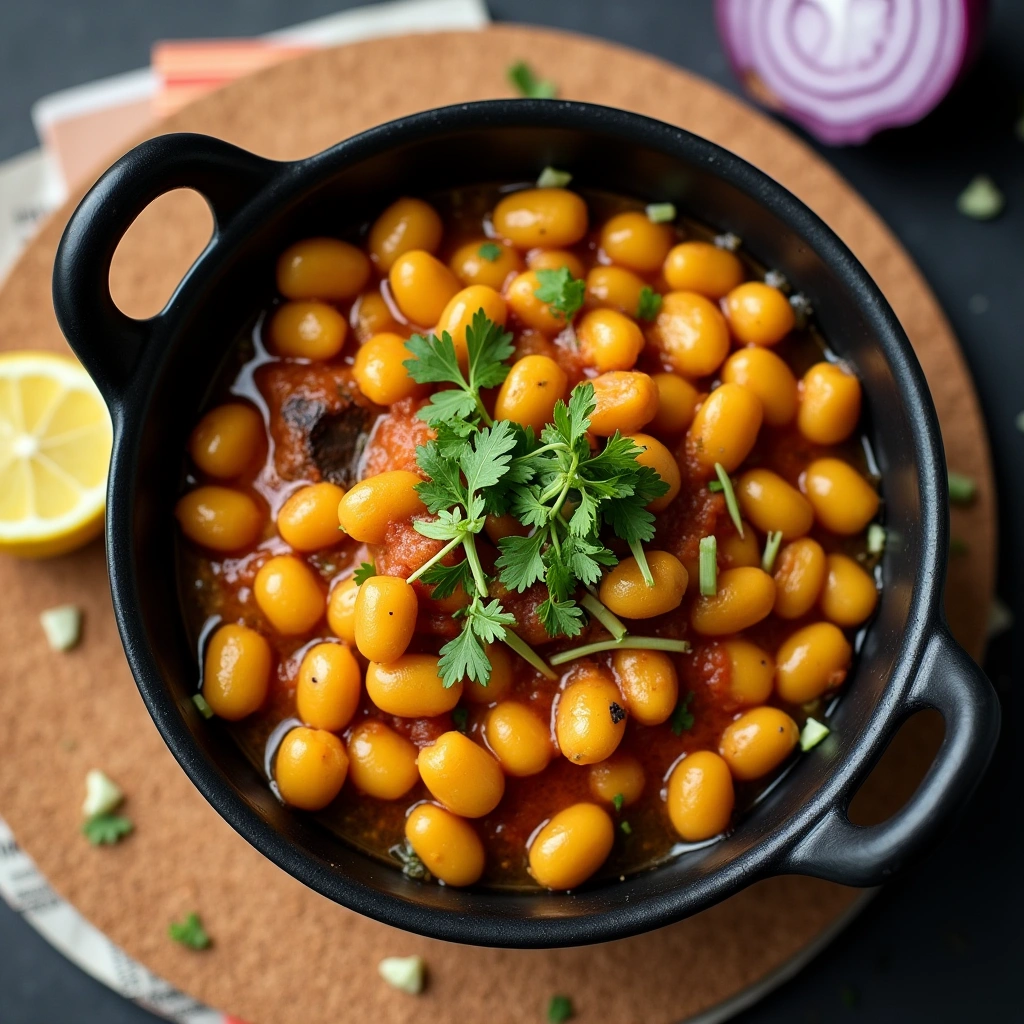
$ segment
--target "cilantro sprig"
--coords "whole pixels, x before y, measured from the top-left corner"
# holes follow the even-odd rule
[[[542,269],[535,271],[539,285],[534,292],[536,298],[547,305],[549,310],[556,319],[563,319],[568,323],[584,303],[586,283],[583,279],[574,279],[568,267],[562,267],[555,269]]]

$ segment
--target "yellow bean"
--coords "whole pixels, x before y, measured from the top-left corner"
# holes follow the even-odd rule
[[[647,550],[646,557],[655,585],[650,588],[643,578],[639,564],[633,556],[622,560],[603,576],[600,586],[600,599],[614,614],[633,619],[645,619],[664,614],[679,607],[688,584],[688,572],[678,558],[668,552]]]
[[[785,426],[791,422],[797,414],[798,404],[797,384],[794,376],[786,362],[770,349],[755,346],[737,350],[725,362],[721,374],[723,382],[739,384],[756,394],[762,403],[765,423],[775,427]]]
[[[598,265],[590,269],[586,276],[586,303],[589,308],[605,308],[615,310],[627,316],[636,317],[638,313],[641,293],[646,283],[633,272],[622,267]]]
[[[823,361],[811,367],[802,378],[800,403],[797,424],[801,434],[815,444],[826,445],[837,444],[849,437],[859,421],[861,402],[861,387],[856,377],[846,371],[842,366]]]
[[[418,602],[414,588],[402,578],[390,576],[373,576],[360,584],[355,604],[354,624],[356,645],[363,656],[372,662],[391,663],[404,654],[415,632],[418,610]]]
[[[489,711],[485,720],[484,735],[485,741],[505,772],[512,776],[523,777],[537,774],[546,768],[554,753],[548,723],[543,721],[525,705],[515,701],[503,701]]]
[[[824,588],[821,594],[821,608],[828,619],[842,627],[854,627],[864,622],[873,612],[879,596],[873,577],[852,559],[840,554],[832,554],[826,559],[827,573]]]
[[[717,549],[717,559],[720,566],[726,569],[748,566],[760,567],[762,562],[762,554],[757,536],[752,527],[741,519],[744,529],[742,538],[729,518],[721,521],[716,531]]]
[[[329,595],[327,614],[328,625],[334,634],[351,646],[355,646],[355,604],[358,594],[358,586],[353,578],[349,577],[335,585]]]
[[[189,439],[189,453],[200,470],[210,476],[225,479],[236,477],[252,467],[263,446],[264,436],[263,422],[256,410],[245,404],[232,402],[216,407],[206,414],[195,427]]]
[[[673,370],[691,378],[703,377],[714,373],[726,358],[730,345],[729,331],[725,319],[720,311],[710,300],[694,292],[674,291],[664,295],[658,315],[648,333],[650,340]]]
[[[654,418],[658,409],[658,389],[651,377],[647,374],[634,371],[610,371],[592,379],[596,407],[591,416],[590,431],[599,436],[610,437],[617,431],[625,434],[632,434],[637,432]]]
[[[405,834],[412,848],[431,874],[447,885],[457,887],[472,885],[483,873],[485,858],[483,844],[470,824],[454,814],[432,804],[420,804],[413,809],[406,821]]]
[[[377,799],[395,800],[405,795],[420,780],[417,765],[417,748],[407,739],[376,719],[367,719],[352,730],[348,738],[349,776],[353,784],[359,791]]]
[[[343,539],[337,520],[337,507],[345,493],[343,488],[329,482],[321,482],[300,488],[287,499],[278,514],[277,527],[280,535],[295,551],[312,552],[333,546]]]
[[[799,737],[799,730],[794,721],[785,712],[773,707],[764,706],[749,710],[730,723],[723,732],[719,745],[719,753],[725,760],[734,778],[741,781],[750,781],[763,777],[780,765],[793,750]]]
[[[281,797],[287,804],[309,811],[320,811],[335,799],[344,784],[348,769],[348,756],[340,739],[331,732],[305,727],[296,727],[288,732],[279,746],[275,761],[275,780]]]
[[[591,766],[588,775],[589,790],[597,800],[615,805],[620,797],[622,807],[628,807],[637,801],[642,794],[645,784],[644,771],[639,761],[631,755],[617,752],[609,759]]]
[[[277,632],[283,635],[297,635],[309,632],[325,614],[326,602],[319,579],[306,563],[292,555],[281,555],[269,559],[257,572],[253,587],[253,591],[257,604],[264,615]]]
[[[431,745],[420,749],[417,762],[421,778],[429,791],[445,808],[463,817],[481,817],[489,813],[498,805],[504,793],[505,784],[501,766],[492,754],[460,732],[450,731],[443,734]]]
[[[575,279],[582,279],[585,274],[585,269],[581,260],[572,252],[559,249],[535,249],[528,253],[526,259],[527,267],[532,270],[550,269],[555,270],[564,268],[569,270],[571,275]]]
[[[806,493],[820,524],[832,532],[843,535],[857,534],[864,529],[877,512],[879,499],[871,484],[846,462],[832,457],[813,461],[807,468],[804,479]]]
[[[306,725],[338,733],[348,725],[355,713],[361,696],[362,680],[359,666],[349,648],[342,644],[327,642],[314,645],[304,656],[300,664],[296,685],[296,709],[299,717]]]
[[[728,293],[724,301],[726,316],[733,335],[740,344],[750,344],[770,346],[779,342],[793,329],[795,318],[792,308],[785,295],[777,289],[758,281],[750,281],[739,285]]]
[[[672,824],[682,839],[688,842],[700,842],[714,837],[725,831],[729,824],[735,801],[733,785],[729,767],[722,757],[710,750],[698,750],[687,755],[675,765],[669,778],[667,805]]]
[[[649,424],[649,431],[657,436],[671,438],[677,437],[692,423],[700,398],[699,392],[691,383],[675,373],[666,372],[651,375],[656,386],[659,400],[658,411]]]
[[[687,241],[674,246],[669,252],[664,262],[663,273],[672,290],[692,291],[717,301],[742,282],[744,273],[743,265],[738,257],[733,253],[707,242],[697,241]]]
[[[262,531],[263,514],[253,499],[243,492],[219,486],[201,486],[183,496],[175,505],[175,515],[185,536],[196,543],[217,552],[232,552],[248,547],[257,541]]]
[[[763,409],[760,400],[752,392],[737,384],[726,383],[717,388],[707,397],[698,410],[688,431],[688,447],[701,467],[710,472],[718,461],[730,473],[739,468],[753,447],[762,423]]]
[[[782,700],[795,704],[806,703],[841,685],[846,676],[852,656],[852,648],[839,628],[830,622],[818,622],[799,629],[783,642],[778,651],[775,678],[776,691]]]
[[[409,251],[422,250],[432,253],[436,251],[441,241],[443,230],[441,218],[430,205],[419,199],[405,197],[399,199],[381,213],[371,228],[368,239],[370,255],[382,275],[387,273],[397,258]]]
[[[479,239],[466,243],[457,249],[449,262],[449,267],[464,286],[483,285],[500,292],[510,276],[519,273],[522,269],[522,261],[518,252],[510,246],[484,238]],[[497,255],[492,258],[492,249],[496,245]]]
[[[739,632],[757,623],[771,613],[775,597],[775,584],[771,577],[758,568],[750,567],[740,567],[726,570],[718,575],[717,590],[715,596],[701,596],[694,603],[691,614],[691,624],[695,631],[706,636],[721,636]]]
[[[802,617],[812,608],[821,592],[826,573],[826,561],[824,551],[818,542],[810,538],[801,538],[783,547],[778,555],[774,573],[776,592],[774,613],[782,619],[794,619]]]
[[[507,307],[504,298],[493,288],[483,285],[472,285],[457,292],[448,302],[441,314],[435,332],[439,336],[446,331],[451,337],[460,362],[465,363],[468,358],[466,333],[477,313],[481,310],[488,319],[497,324],[504,325],[507,318]]]
[[[567,327],[567,320],[561,312],[554,311],[535,294],[542,286],[536,270],[527,270],[514,278],[507,287],[505,295],[508,305],[522,323],[528,327],[549,336],[557,335]]]
[[[759,646],[744,640],[730,640],[722,645],[729,662],[729,696],[740,706],[762,705],[770,696],[773,688],[775,668],[775,660],[769,653]]]
[[[205,652],[202,691],[204,699],[217,716],[232,721],[237,721],[255,712],[262,706],[267,694],[272,666],[272,652],[265,638],[255,631],[242,625],[228,624],[219,627],[211,638]]]
[[[383,544],[388,525],[392,522],[410,518],[427,511],[414,488],[423,481],[417,474],[402,470],[391,470],[365,479],[346,492],[338,507],[338,517],[341,528],[355,540],[371,544]]]
[[[431,254],[423,250],[413,250],[403,254],[394,261],[389,272],[389,281],[393,297],[403,315],[414,324],[428,326],[436,324],[449,301],[459,290],[459,282],[448,268]]]
[[[545,425],[550,422],[556,401],[564,398],[568,380],[566,374],[553,359],[542,355],[528,355],[516,361],[502,385],[495,404],[495,418],[512,420],[525,426],[532,426],[538,435]]]
[[[363,293],[353,305],[350,317],[357,340],[362,344],[378,334],[391,333],[400,333],[403,328],[394,315],[386,300],[379,290]]]
[[[802,494],[774,472],[766,469],[752,469],[742,475],[736,493],[743,516],[763,532],[781,532],[783,540],[791,540],[804,535],[810,530],[814,520],[814,513],[810,504]]]
[[[502,700],[513,683],[512,662],[507,649],[502,643],[490,643],[485,648],[491,667],[491,674],[486,686],[474,680],[465,679],[464,684],[464,693],[468,701],[479,704],[493,704]]]
[[[419,394],[421,389],[409,374],[403,362],[414,358],[405,345],[405,339],[398,334],[387,332],[374,335],[363,344],[357,352],[352,373],[362,394],[375,404],[385,406]]]
[[[294,244],[284,251],[277,262],[277,288],[288,299],[315,299],[339,302],[345,302],[355,297],[367,283],[370,273],[370,261],[359,248],[341,240],[321,237],[307,239]]]
[[[604,224],[600,236],[600,247],[611,262],[645,274],[650,274],[660,269],[672,244],[674,233],[670,225],[652,222],[645,213],[628,211],[613,216]]]
[[[283,303],[271,317],[268,329],[268,339],[273,352],[281,357],[313,360],[328,360],[337,355],[343,347],[348,327],[344,317],[332,306],[316,301],[296,301]]]
[[[572,245],[579,241],[586,232],[588,219],[586,204],[577,194],[559,188],[537,188],[518,191],[506,196],[497,204],[493,213],[493,223],[497,234],[519,249],[543,248],[557,249]]]
[[[669,488],[665,494],[653,500],[646,506],[648,510],[655,513],[663,511],[679,493],[681,486],[681,476],[678,464],[674,456],[665,445],[651,435],[643,433],[636,433],[628,436],[638,446],[645,450],[635,458],[637,463],[652,468]]]
[[[449,711],[456,706],[462,694],[463,685],[461,681],[446,689],[438,672],[438,657],[430,654],[405,654],[393,662],[387,664],[369,663],[365,675],[365,684],[368,696],[378,708],[388,714],[406,718],[436,717]]]
[[[663,651],[636,649],[622,649],[613,654],[612,665],[628,712],[640,724],[648,726],[658,725],[670,717],[678,701],[678,674],[670,657]]]
[[[537,832],[529,849],[529,870],[539,885],[552,890],[570,890],[581,885],[601,867],[611,850],[614,840],[614,828],[610,817],[603,809],[592,803],[577,803],[557,813]]]
[[[598,309],[585,313],[576,328],[581,355],[586,363],[603,373],[612,370],[629,370],[634,366],[645,343],[643,334],[635,322],[614,309]]]
[[[575,764],[592,764],[606,759],[614,752],[621,740],[625,728],[626,712],[623,706],[625,700],[606,671],[594,667],[581,671],[559,696],[555,716],[555,732],[559,748],[563,755]]]

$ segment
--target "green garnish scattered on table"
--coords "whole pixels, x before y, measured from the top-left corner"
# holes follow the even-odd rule
[[[574,1010],[571,1000],[568,996],[560,995],[551,996],[547,1012],[547,1019],[550,1024],[563,1024],[574,1016]]]
[[[507,75],[510,82],[517,91],[525,98],[544,99],[556,98],[557,93],[557,85],[552,81],[538,78],[528,63],[524,61],[519,61],[508,68]]]
[[[203,926],[199,916],[196,912],[191,912],[183,922],[171,922],[168,928],[168,933],[171,939],[193,950],[205,950],[211,945],[211,939]]]
[[[960,213],[977,220],[992,220],[1001,213],[1005,205],[1005,196],[988,174],[977,174],[957,198],[957,208]]]
[[[82,824],[82,832],[92,845],[114,845],[133,831],[134,827],[130,819],[122,815],[110,813],[93,815]]]
[[[950,503],[959,505],[968,504],[977,496],[977,485],[974,479],[968,475],[948,470],[948,490]]]

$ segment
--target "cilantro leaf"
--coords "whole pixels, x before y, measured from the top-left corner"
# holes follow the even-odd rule
[[[495,387],[503,382],[510,369],[506,362],[514,353],[513,334],[487,317],[481,307],[475,313],[471,323],[466,329],[466,343],[469,373],[469,386],[475,393],[481,389]]]
[[[671,717],[670,722],[671,729],[675,736],[681,736],[682,732],[688,731],[693,727],[695,719],[689,708],[695,696],[694,691],[690,691],[680,699]]]
[[[133,831],[134,827],[132,821],[125,816],[111,813],[106,813],[91,816],[82,824],[82,832],[92,845],[113,845]]]
[[[444,453],[439,443],[433,440],[418,447],[416,453],[417,466],[426,475],[428,479],[416,485],[415,489],[430,513],[436,514],[453,506],[465,503],[467,499],[466,490],[461,479],[458,461]],[[467,445],[466,440],[460,440],[457,448],[453,447],[452,455],[465,449]]]
[[[405,342],[405,347],[415,358],[403,361],[403,365],[416,383],[449,383],[464,387],[467,383],[459,366],[454,343],[448,332],[442,332],[440,338],[435,335],[427,336],[415,334]]]
[[[197,913],[191,912],[183,922],[171,922],[168,929],[168,933],[171,939],[194,950],[203,950],[211,946],[211,940],[203,925]]]
[[[469,390],[450,389],[436,392],[431,396],[429,403],[417,411],[417,417],[425,421],[432,426],[451,420],[465,420],[477,411],[477,400]]]
[[[494,599],[486,604],[477,596],[464,612],[466,622],[460,635],[441,647],[438,669],[445,687],[450,687],[460,680],[468,678],[486,685],[490,677],[491,665],[483,644],[505,639],[505,626],[514,623],[514,616],[503,611],[498,600]]]
[[[455,592],[460,585],[468,591],[472,581],[472,574],[468,561],[462,560],[449,567],[438,563],[425,571],[420,578],[424,584],[433,586],[431,597],[435,600],[440,600],[449,596]]]
[[[353,579],[357,585],[360,585],[368,579],[378,574],[377,573],[375,564],[372,562],[362,562],[360,566],[353,574]]]
[[[559,636],[574,637],[582,631],[583,625],[583,611],[573,600],[559,601],[549,593],[549,597],[537,607],[537,615],[550,636]]]
[[[547,1017],[549,1024],[564,1024],[574,1016],[574,1010],[572,1002],[568,996],[562,995],[556,995],[551,997],[547,1012]]]
[[[568,267],[561,267],[557,269],[542,269],[535,271],[540,286],[533,292],[536,298],[547,305],[550,311],[555,317],[570,321],[583,304],[585,292],[585,281],[581,279],[574,279]]]
[[[534,535],[526,537],[512,536],[503,537],[499,542],[500,554],[495,564],[500,573],[499,578],[508,589],[523,592],[533,584],[544,577],[545,565],[541,556],[541,549],[546,539],[543,531],[538,530]]]
[[[644,286],[641,290],[636,314],[636,318],[647,321],[653,321],[658,315],[660,311],[662,303],[662,296],[648,286]]]
[[[553,81],[540,79],[536,75],[528,63],[524,61],[519,61],[508,68],[507,75],[510,82],[522,97],[538,99],[553,99],[557,94],[557,86]]]
[[[612,802],[614,807],[617,812],[621,811],[624,805],[625,801],[624,795],[621,792],[614,795]]]
[[[479,246],[478,253],[480,257],[490,262],[496,262],[501,256],[503,252],[503,247],[493,242],[485,242]]]
[[[467,482],[467,487],[470,493],[495,485],[507,471],[511,458],[511,453],[517,444],[509,420],[500,421],[492,428],[484,428],[475,435],[471,447],[467,445],[461,455],[459,463]]]

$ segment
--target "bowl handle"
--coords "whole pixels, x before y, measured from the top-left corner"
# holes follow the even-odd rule
[[[65,337],[100,389],[111,408],[115,408],[128,387],[144,345],[160,325],[164,311],[147,320],[132,319],[119,310],[109,292],[109,268],[118,243],[137,216],[158,196],[181,187],[194,189],[206,199],[215,220],[212,240],[188,273],[196,268],[238,211],[281,169],[281,165],[209,136],[183,133],[154,137],[131,150],[103,174],[74,211],[63,234],[55,259],[52,287],[56,317]]]
[[[940,624],[928,642],[901,718],[891,728],[892,735],[912,713],[932,707],[943,715],[945,730],[943,741],[930,768],[909,802],[885,822],[867,827],[853,825],[845,811],[861,780],[855,780],[839,806],[835,806],[788,852],[778,872],[812,875],[850,886],[875,886],[885,881],[932,843],[951,817],[966,804],[987,768],[999,733],[1000,706],[991,683],[967,653],[953,640],[944,624]]]

